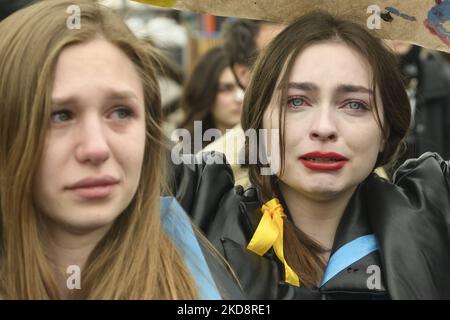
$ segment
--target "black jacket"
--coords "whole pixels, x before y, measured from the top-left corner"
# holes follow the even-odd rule
[[[311,289],[289,285],[284,282],[284,269],[272,250],[262,257],[245,249],[261,218],[259,209],[261,205],[254,187],[244,191],[240,187],[235,187],[230,167],[222,164],[200,164],[186,165],[178,177],[177,196],[181,204],[208,238],[225,257],[236,272],[247,295],[250,299],[397,299],[450,299],[450,243],[449,239],[450,217],[450,166],[436,154],[428,152],[418,159],[410,160],[400,167],[391,183],[373,174],[360,184],[349,203],[337,230],[328,268],[334,256],[338,256],[353,240],[373,234],[380,248],[351,263],[347,262],[338,268],[339,272],[319,288]],[[381,277],[374,287],[373,276],[377,267],[381,272]],[[204,156],[210,160],[216,158],[219,162],[222,155],[212,153]]]

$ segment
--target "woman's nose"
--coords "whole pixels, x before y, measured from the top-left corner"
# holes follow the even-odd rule
[[[313,120],[311,126],[310,133],[310,137],[312,140],[329,141],[333,141],[337,139],[337,129],[335,121],[331,108],[325,107],[318,107],[315,111],[316,114],[313,116]]]
[[[81,125],[77,133],[78,135],[77,140],[76,157],[79,162],[84,163],[90,163],[97,165],[106,161],[110,156],[110,150],[106,135],[106,130],[107,130],[100,119],[91,119],[82,125]]]

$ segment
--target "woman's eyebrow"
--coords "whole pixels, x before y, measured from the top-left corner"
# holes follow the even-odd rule
[[[289,82],[287,88],[290,89],[297,89],[305,91],[319,91],[319,87],[315,84],[311,82]]]
[[[133,99],[138,100],[137,96],[136,95],[133,91],[127,90],[119,91],[121,90],[110,90],[107,95],[107,98],[112,99]]]
[[[340,84],[342,85],[338,85],[335,89],[335,92],[338,94],[353,93],[365,93],[371,95],[373,95],[373,91],[363,86],[347,84]]]
[[[119,90],[111,89],[107,91],[105,95],[106,99],[117,100],[122,100],[131,99],[138,100],[137,96],[136,95],[133,91],[127,90]],[[79,101],[79,97],[76,95],[71,95],[73,96],[52,97],[51,102],[52,105],[64,105],[75,104]]]
[[[336,87],[334,91],[338,93],[366,93],[372,95],[373,91],[363,86],[358,85],[346,84],[341,84]],[[289,82],[287,88],[290,89],[297,89],[305,91],[320,91],[319,86],[311,82]]]

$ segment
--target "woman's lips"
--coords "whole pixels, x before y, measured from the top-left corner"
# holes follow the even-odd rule
[[[117,184],[111,184],[107,185],[103,185],[88,187],[83,187],[70,189],[70,191],[77,195],[78,196],[85,199],[100,199],[105,198],[111,195],[116,185]]]
[[[325,171],[334,171],[339,170],[344,167],[348,160],[349,159],[337,152],[329,151],[318,150],[303,154],[299,159],[303,165],[307,168],[312,170]]]
[[[348,160],[331,160],[319,159],[315,160],[311,159],[300,158],[300,162],[307,168],[312,170],[325,171],[334,171],[339,170],[344,167]]]
[[[85,199],[101,199],[110,196],[114,190],[115,187],[120,181],[112,176],[108,175],[104,175],[102,176],[93,176],[84,178],[73,184],[69,185],[66,189],[78,196]]]

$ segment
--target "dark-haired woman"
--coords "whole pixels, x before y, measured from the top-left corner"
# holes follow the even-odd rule
[[[219,130],[218,134],[223,134],[227,129],[231,129],[240,122],[242,110],[243,91],[238,85],[229,66],[226,53],[222,47],[216,47],[211,49],[204,55],[201,58],[194,69],[186,85],[183,96],[181,100],[181,106],[186,114],[185,119],[181,127],[188,129],[193,137],[195,132],[194,121],[197,121],[197,126],[201,124],[201,132],[202,137],[208,129],[215,129]],[[202,146],[203,148],[212,141],[204,140]]]
[[[228,167],[221,165],[204,165],[186,173],[185,181],[195,181],[196,186],[182,198],[182,204],[234,268],[250,298],[281,299],[450,299],[450,257],[449,234],[450,210],[450,165],[437,154],[427,153],[402,165],[395,174],[392,183],[372,173],[375,167],[390,165],[396,158],[407,132],[410,119],[409,101],[396,67],[395,57],[363,26],[322,13],[313,13],[300,18],[279,34],[258,59],[245,95],[242,124],[245,131],[265,129],[278,134],[258,143],[248,140],[247,155],[250,160],[262,145],[265,156],[248,165],[252,187],[244,192],[241,188],[233,189],[233,179]],[[274,175],[267,174],[266,162]]]

